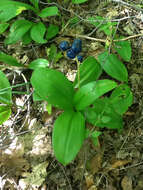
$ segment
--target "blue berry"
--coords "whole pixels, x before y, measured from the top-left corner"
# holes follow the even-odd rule
[[[71,48],[75,53],[76,55],[81,52],[82,48],[82,41],[79,39],[75,39],[73,43]]]
[[[83,61],[83,57],[81,55],[77,55],[77,58],[79,62],[82,62]]]
[[[68,41],[63,41],[59,44],[59,48],[63,51],[65,51],[70,47]]]
[[[67,52],[67,57],[71,59],[74,59],[76,56],[75,52],[71,49],[67,50],[66,54]]]

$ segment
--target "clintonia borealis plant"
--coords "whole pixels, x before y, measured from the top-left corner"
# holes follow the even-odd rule
[[[50,104],[64,111],[59,115],[54,124],[52,139],[54,153],[58,161],[65,165],[71,162],[75,158],[81,147],[84,141],[88,137],[90,137],[96,146],[98,137],[101,133],[100,131],[96,131],[97,127],[100,128],[107,127],[105,128],[121,130],[123,127],[123,122],[122,115],[127,111],[128,107],[132,104],[133,96],[131,91],[128,85],[128,73],[126,68],[122,62],[118,58],[115,54],[111,54],[107,52],[105,52],[98,56],[98,61],[92,56],[86,58],[83,62],[78,68],[77,75],[73,83],[68,80],[64,75],[64,74],[56,70],[48,68],[41,68],[35,69],[32,75],[31,79],[31,83],[34,89],[34,94],[35,100],[46,100]],[[121,83],[108,79],[99,79],[103,71],[104,71],[110,76],[114,79],[121,81]],[[93,128],[91,132],[86,126],[87,123],[92,124]],[[68,44],[64,42],[66,46]],[[78,62],[78,59],[75,60]]]
[[[118,24],[114,22],[103,23],[95,21],[98,20],[105,21],[105,19],[99,16],[96,18],[90,17],[88,22],[97,27],[107,35],[109,39],[106,44],[108,49],[108,46],[112,45],[117,54],[110,53],[106,51],[99,55],[97,60],[93,57],[87,57],[80,66],[83,58],[79,54],[81,50],[81,39],[75,39],[71,47],[67,42],[61,42],[60,47],[61,51],[66,51],[66,56],[70,59],[75,59],[78,66],[77,75],[73,83],[68,80],[61,72],[48,68],[49,64],[48,60],[42,59],[41,58],[33,61],[26,67],[34,70],[31,79],[31,83],[34,89],[34,100],[45,100],[50,104],[64,111],[59,115],[54,124],[52,142],[55,155],[58,161],[65,165],[71,162],[76,156],[86,138],[90,137],[96,146],[98,137],[101,133],[98,129],[105,127],[111,129],[121,130],[123,127],[123,121],[122,116],[127,111],[133,100],[133,96],[128,84],[128,73],[126,67],[118,57],[118,55],[126,62],[130,61],[131,55],[131,46],[129,41],[120,41],[117,39],[111,40],[115,31],[115,26]],[[6,45],[15,43],[20,40],[25,44],[29,43],[33,40],[38,43],[45,43],[50,39],[57,35],[59,30],[58,26],[50,24],[47,29],[43,21],[34,23],[28,20],[21,19],[15,21],[10,28],[10,32],[5,42]],[[29,0],[30,4],[23,3],[19,1],[9,0],[0,0],[0,35],[9,27],[9,21],[26,10],[33,11],[37,18],[42,19],[46,17],[59,15],[59,9],[55,6],[48,6],[40,10],[38,0]],[[1,70],[0,72],[0,124],[7,120],[11,113],[12,101],[12,88],[7,78]],[[23,67],[16,59],[0,51],[0,61],[12,66]],[[103,72],[105,72],[113,79],[99,79]],[[88,0],[72,0],[72,3],[78,4],[86,2]],[[89,122],[93,127],[91,132],[86,126]]]
[[[129,86],[128,85],[128,73],[126,67],[118,57],[118,55],[127,62],[131,57],[131,47],[129,41],[122,41],[114,43],[116,54],[109,53],[107,50],[98,56],[98,60],[91,56],[86,58],[81,65],[78,59],[79,54],[73,48],[71,53],[76,54],[76,61],[78,66],[77,75],[73,83],[68,80],[64,75],[64,74],[56,70],[48,68],[49,64],[48,60],[40,58],[33,61],[25,68],[28,68],[34,70],[31,78],[31,83],[34,89],[34,93],[33,97],[35,101],[46,100],[50,104],[64,111],[59,115],[54,124],[52,142],[55,155],[58,161],[65,165],[71,162],[76,156],[86,138],[90,137],[96,146],[98,142],[98,137],[101,133],[98,129],[105,127],[111,129],[121,130],[123,127],[123,121],[122,116],[127,111],[133,100],[133,96]],[[11,113],[12,101],[12,89],[7,78],[4,73],[0,71],[0,124],[7,120]],[[16,59],[0,51],[0,60],[8,65],[19,67],[23,66],[22,64],[18,63]],[[105,72],[113,79],[99,79],[103,72]],[[93,127],[91,132],[86,126],[89,122]],[[80,45],[80,40],[78,40],[77,47],[81,50]],[[74,45],[75,40],[70,48]]]

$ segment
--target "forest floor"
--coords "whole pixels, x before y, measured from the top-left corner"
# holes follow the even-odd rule
[[[39,57],[47,59],[47,51],[52,43],[58,47],[61,40],[67,40],[72,42],[79,34],[82,41],[82,52],[84,59],[89,55],[96,57],[102,51],[104,44],[97,39],[106,39],[105,34],[101,31],[95,30],[95,27],[87,22],[86,19],[91,16],[101,16],[105,18],[109,18],[118,22],[117,33],[125,37],[130,37],[132,49],[132,57],[130,62],[125,63],[128,70],[129,78],[129,84],[134,96],[134,101],[132,105],[124,115],[124,129],[119,134],[117,130],[102,129],[102,134],[99,138],[99,146],[95,147],[90,140],[86,140],[76,159],[71,163],[66,166],[64,166],[57,161],[54,156],[51,141],[53,124],[59,113],[57,109],[53,108],[51,116],[46,112],[46,102],[33,102],[32,94],[13,94],[13,100],[16,106],[12,109],[12,115],[9,120],[4,123],[0,128],[0,145],[1,149],[0,166],[0,183],[1,189],[8,190],[37,190],[35,189],[44,190],[143,190],[143,2],[142,0],[130,1],[132,0],[120,1],[89,0],[88,2],[78,5],[74,5],[70,3],[64,3],[64,1],[55,1],[59,8],[64,23],[68,23],[70,19],[76,16],[80,20],[76,23],[71,25],[65,24],[56,38],[43,45],[33,43],[27,46],[22,45],[19,43],[5,47],[1,37],[1,45],[0,49],[5,51],[6,53],[15,57],[24,64],[29,62]],[[29,81],[32,71],[26,70],[19,70],[16,68],[6,68],[5,71],[9,80],[12,85],[18,84]],[[69,78],[73,81],[77,69],[75,63],[63,57],[58,62],[52,63],[52,67],[61,71]],[[28,90],[32,91],[32,86],[24,86],[18,88],[15,90],[24,92]],[[58,19],[50,18],[52,22],[57,24],[62,21]]]

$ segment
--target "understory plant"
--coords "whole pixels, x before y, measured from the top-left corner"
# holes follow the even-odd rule
[[[56,120],[54,124],[52,140],[53,147],[55,155],[58,161],[65,165],[71,162],[75,158],[81,147],[84,141],[88,137],[90,137],[95,145],[97,145],[98,137],[101,133],[98,129],[105,127],[111,129],[117,129],[119,132],[123,127],[123,121],[122,117],[124,113],[128,110],[128,107],[132,104],[133,98],[132,92],[127,84],[128,82],[128,74],[126,68],[123,63],[118,60],[116,56],[106,52],[106,54],[99,55],[99,62],[93,57],[88,57],[84,61],[80,66],[75,79],[73,83],[68,80],[61,72],[48,68],[41,68],[35,69],[32,75],[31,79],[31,83],[34,89],[34,96],[39,100],[46,100],[50,104],[62,110],[63,110]],[[106,79],[99,79],[103,71],[116,80]],[[90,130],[86,127],[87,123],[93,124],[92,130]],[[103,56],[106,56],[106,61],[102,62]],[[122,82],[120,84],[117,80]]]
[[[58,34],[59,30],[58,26],[54,24],[49,24],[49,22],[46,23],[44,20],[47,16],[47,18],[53,16],[60,16],[59,11],[57,7],[55,6],[47,6],[42,9],[40,9],[39,4],[39,0],[29,0],[28,3],[23,3],[19,1],[9,0],[1,0],[0,3],[0,34],[1,34],[7,30],[10,25],[9,35],[8,33],[8,35],[4,42],[6,45],[11,44],[13,44],[21,40],[24,44],[29,44],[32,40],[36,42],[41,44],[45,43],[50,39],[54,37]],[[17,16],[26,10],[31,11],[33,15],[36,15],[35,19],[35,23],[30,20],[25,20],[26,15],[25,14],[23,18],[18,19],[11,23],[10,24],[11,19]]]
[[[86,138],[91,138],[94,144],[98,145],[98,137],[101,133],[100,128],[104,128],[115,129],[119,131],[123,129],[123,120],[122,116],[126,112],[133,101],[133,96],[129,86],[128,85],[128,73],[126,67],[119,58],[119,56],[125,60],[129,55],[124,53],[124,47],[121,42],[118,43],[120,49],[115,50],[118,53],[111,53],[107,50],[98,56],[98,60],[91,56],[87,57],[81,65],[77,58],[75,58],[78,66],[77,74],[73,83],[71,82],[59,71],[49,68],[49,60],[39,58],[33,61],[27,66],[24,67],[34,70],[31,79],[31,83],[34,89],[33,97],[34,101],[40,101],[45,100],[53,106],[61,110],[61,113],[55,121],[53,131],[52,142],[55,155],[58,161],[65,165],[71,162],[76,156]],[[7,120],[11,113],[12,101],[12,89],[7,78],[1,70],[0,73],[0,124]],[[0,61],[12,66],[20,67],[24,66],[14,58],[0,51]],[[106,79],[99,79],[103,72],[107,73],[109,77]],[[90,130],[86,127],[88,123],[92,125],[92,129]],[[131,48],[129,42],[125,50]]]
[[[73,83],[68,80],[61,72],[48,67],[49,62],[44,59],[38,59],[31,62],[27,68],[34,70],[31,79],[31,83],[34,89],[34,93],[33,95],[34,101],[40,101],[45,100],[53,106],[61,110],[61,113],[55,121],[53,131],[52,142],[55,155],[58,161],[65,165],[71,162],[76,156],[86,138],[91,138],[94,144],[98,145],[98,137],[101,133],[100,128],[104,128],[115,129],[119,131],[123,129],[123,114],[127,111],[133,100],[133,96],[129,86],[128,85],[128,74],[126,68],[122,62],[118,60],[117,56],[106,52],[106,53],[99,55],[99,60],[96,60],[94,57],[90,56],[85,59],[82,64],[78,63],[81,67],[78,67],[77,75]],[[11,109],[13,105],[12,100],[12,89],[18,86],[11,86],[5,74],[0,70],[0,120],[0,124],[7,120],[11,113]],[[22,65],[16,61],[16,59],[1,52],[0,56],[0,60],[10,65],[21,67]],[[103,72],[106,72],[113,79],[99,79]],[[92,129],[90,130],[86,127],[88,123],[92,125]],[[102,61],[106,56],[106,60]],[[18,84],[22,86],[26,84]]]
[[[89,22],[107,35],[105,46],[105,51],[100,54],[96,60],[93,56],[87,57],[82,64],[78,61],[77,54],[74,55],[77,65],[77,74],[73,83],[67,79],[65,75],[59,71],[49,68],[49,62],[52,58],[50,55],[48,60],[40,58],[33,61],[25,67],[14,58],[0,51],[0,61],[12,66],[23,67],[34,70],[30,81],[34,90],[33,97],[34,101],[46,101],[51,105],[61,110],[61,114],[57,118],[54,124],[52,139],[52,142],[55,155],[58,161],[65,165],[71,162],[75,158],[86,138],[91,138],[94,144],[98,145],[98,137],[101,133],[100,128],[107,128],[121,131],[123,127],[123,115],[131,105],[133,101],[133,96],[129,86],[128,85],[128,73],[125,64],[121,61],[129,62],[131,58],[131,45],[129,41],[125,41],[123,36],[117,36],[115,30],[117,23],[113,22],[104,23],[105,19],[101,17],[94,18],[92,17],[88,19]],[[45,27],[42,22],[34,24],[30,21],[22,20],[18,20],[12,24],[8,38],[5,41],[6,44],[14,43],[21,39],[28,39],[27,42],[31,39],[39,43],[45,43],[48,39],[44,40],[45,32]],[[7,120],[11,113],[12,104],[12,88],[5,74],[0,70],[0,124]],[[38,1],[34,0],[30,0],[33,6],[10,0],[0,1],[0,6],[14,6],[15,14],[10,14],[9,18],[7,19],[4,13],[0,12],[0,18],[3,22],[3,24],[20,13],[24,10],[29,9],[35,12],[39,17],[43,18],[50,13],[50,7],[44,8],[47,10],[39,10]],[[61,58],[63,54],[57,53],[55,46],[51,46],[50,50],[56,54],[55,62]],[[71,2],[79,4],[87,1],[73,1]],[[107,78],[103,79],[104,73],[107,73]],[[87,128],[88,124],[92,125],[92,129]],[[27,25],[23,23],[27,21]],[[53,9],[58,9],[54,7]],[[35,33],[40,31],[40,33]],[[102,74],[102,79],[100,78]]]
[[[59,26],[54,24],[50,24],[48,18],[52,16],[60,16],[60,13],[58,8],[56,5],[52,5],[52,2],[42,4],[42,10],[40,5],[39,0],[30,0],[26,3],[24,3],[19,0],[20,1],[10,0],[1,0],[0,3],[0,35],[2,34],[10,27],[8,35],[4,42],[6,45],[11,44],[13,44],[19,41],[23,41],[21,42],[26,45],[30,43],[32,40],[38,43],[42,44],[47,43],[47,41],[56,36],[59,32]],[[24,14],[23,18],[18,18],[13,22],[11,22],[11,20],[19,15],[23,12],[24,12],[27,11],[32,12],[32,15],[35,15],[35,21],[30,21],[34,19],[32,18],[28,20],[24,18],[29,17],[29,14]],[[80,4],[85,2],[88,0],[72,0],[73,5],[74,4]]]

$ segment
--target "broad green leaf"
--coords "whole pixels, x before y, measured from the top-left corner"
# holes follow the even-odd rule
[[[12,102],[12,92],[11,91],[9,82],[7,78],[3,72],[1,70],[0,73],[0,102],[6,104],[11,104]]]
[[[39,9],[39,7],[38,3],[39,5],[39,0],[30,0],[30,1],[34,6],[38,11]]]
[[[84,61],[80,66],[80,86],[82,86],[88,83],[88,82],[95,81],[98,79],[102,72],[102,69],[100,65],[95,58],[90,56],[91,57],[89,57],[86,59]],[[76,76],[76,78],[73,84],[76,89],[78,86],[78,76]]]
[[[79,4],[87,2],[89,0],[72,0],[72,3],[77,4]]]
[[[129,60],[130,62],[132,52],[131,49],[131,45],[130,41],[118,41],[120,42],[115,42],[115,46],[114,47],[115,49],[118,53],[123,59],[123,60],[128,62]]]
[[[55,25],[51,24],[50,24],[47,30],[46,39],[48,40],[54,37],[58,34],[59,30],[59,27]]]
[[[27,20],[16,20],[12,25],[10,29],[10,33],[8,37],[5,41],[5,44],[11,44],[15,43],[20,40],[21,40],[22,36],[24,36],[24,34],[26,34],[31,27],[33,23]]]
[[[15,58],[0,51],[0,61],[6,64],[13,66],[22,67],[23,65],[19,63],[18,62]]]
[[[85,122],[84,118],[81,114],[80,112],[66,111],[60,115],[55,122],[53,131],[52,140],[53,145],[54,153],[58,161],[62,163],[63,165],[67,165],[69,163],[75,158],[81,147],[85,138]]]
[[[0,0],[0,21],[5,22],[6,22],[18,15],[23,11],[29,9],[35,11],[35,9],[31,6],[27,4],[15,1],[9,0]]]
[[[124,64],[119,60],[115,54],[110,54],[107,52],[105,52],[101,54],[98,56],[99,64],[100,62],[101,66],[107,74],[116,79],[120,81],[122,81],[127,82],[128,80],[128,73],[126,68]]]
[[[10,118],[11,112],[11,108],[8,106],[0,105],[0,125],[4,123],[2,122],[6,122],[4,121],[8,120],[9,116]]]
[[[72,86],[72,83],[60,72],[52,69],[44,68],[38,68],[33,72],[31,80],[32,85],[34,88],[34,89],[39,96],[45,100],[49,101],[47,102],[57,107],[65,109],[71,109],[73,106],[73,100],[74,90]]]
[[[1,34],[8,28],[9,24],[10,23],[1,23],[0,26],[0,34]]]
[[[133,102],[133,95],[128,85],[124,84],[121,84],[121,85],[116,88],[115,88],[110,97],[111,102],[112,106],[117,113],[121,114],[121,115],[127,111],[129,106],[131,106],[131,105]]]
[[[45,25],[41,22],[38,23],[32,26],[31,31],[31,37],[35,42],[40,43],[45,43],[48,41],[44,39],[44,34],[45,36],[46,29]]]
[[[51,7],[44,8],[38,15],[43,18],[50,16],[54,16],[59,15],[59,12],[57,7],[55,6],[49,6]]]
[[[29,44],[32,40],[30,33],[30,31],[29,31],[23,35],[22,38],[22,43],[25,45]]]
[[[109,91],[113,89],[117,86],[116,82],[115,82],[111,80],[97,80],[99,81],[94,81],[87,84],[83,86],[75,93],[74,98],[74,104],[77,110],[82,110],[86,107],[92,104],[95,100]]]
[[[122,129],[123,125],[123,121],[121,115],[115,112],[115,110],[113,109],[109,99],[107,98],[101,98],[103,99],[98,99],[94,102],[92,107],[89,107],[85,109],[85,116],[87,121],[93,125],[97,127],[104,127],[112,129],[118,129],[118,130]]]
[[[28,66],[30,69],[45,68],[49,66],[49,61],[45,59],[39,58],[35,60],[31,62]]]

